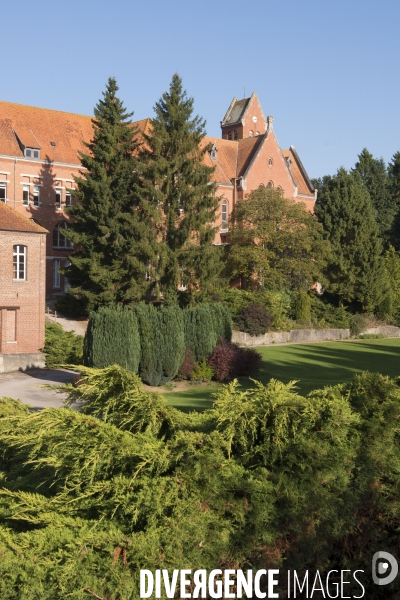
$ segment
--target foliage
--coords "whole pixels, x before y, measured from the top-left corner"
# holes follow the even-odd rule
[[[46,366],[49,368],[54,368],[61,365],[78,365],[82,364],[83,354],[83,336],[77,335],[73,332],[68,332],[63,329],[61,325],[54,323],[46,323],[45,328],[45,344],[43,350],[46,357]]]
[[[400,522],[400,448],[399,444],[400,394],[399,382],[377,374],[358,374],[351,383],[313,392],[305,398],[296,393],[294,382],[286,385],[274,380],[243,391],[236,381],[220,388],[212,410],[186,415],[169,407],[160,395],[144,393],[136,376],[116,366],[101,370],[85,369],[79,387],[67,386],[70,402],[81,399],[83,412],[57,408],[33,413],[13,400],[0,400],[0,433],[2,484],[0,500],[1,599],[60,600],[68,596],[81,600],[95,596],[112,600],[138,597],[139,569],[222,568],[280,568],[320,571],[321,577],[334,568],[370,570],[371,555],[380,547],[396,555]],[[364,577],[366,596],[381,600],[395,591],[395,582],[381,591]]]
[[[186,348],[193,354],[195,361],[199,363],[208,358],[215,347],[219,338],[222,338],[230,341],[232,333],[232,320],[228,309],[220,303],[216,302],[212,304],[200,304],[196,306],[187,308],[183,312],[185,343]]]
[[[84,365],[91,367],[102,368],[113,364],[117,364],[132,372],[137,374],[141,353],[141,346],[137,319],[135,313],[129,309],[119,309],[103,307],[91,312],[84,344]]]
[[[358,337],[368,326],[368,318],[363,314],[355,314],[350,316],[350,333],[352,337]]]
[[[88,311],[87,311],[85,298],[75,295],[69,291],[56,300],[54,307],[57,312],[68,318],[74,319],[87,318],[88,316]]]
[[[295,318],[298,323],[306,325],[310,325],[311,319],[311,300],[310,295],[304,292],[299,292],[294,299]]]
[[[383,298],[377,307],[377,316],[383,321],[391,319],[393,312],[393,304],[391,292],[389,290]]]
[[[326,273],[329,283],[328,289],[338,295],[341,302],[357,302],[365,310],[372,310],[378,305],[384,295],[387,284],[382,266],[382,246],[369,195],[358,172],[350,174],[342,167],[334,177],[323,177],[319,190],[315,211],[316,215],[323,226],[327,237],[331,244],[332,250]]]
[[[391,195],[395,203],[397,209],[397,213],[392,226],[392,242],[396,250],[400,250],[400,201],[400,151],[397,151],[394,155],[388,165],[388,169],[389,183]]]
[[[230,235],[230,249],[228,263],[232,277],[245,276],[253,289],[268,289],[307,288],[316,280],[322,281],[322,270],[330,244],[322,239],[322,228],[315,217],[306,209],[305,205],[294,200],[284,198],[275,190],[260,186],[258,190],[254,190],[244,199],[237,202],[232,219]]]
[[[350,316],[347,310],[342,306],[337,307],[325,299],[318,296],[314,293],[310,294],[311,304],[311,321],[313,326],[319,328],[350,328]]]
[[[364,333],[366,334],[361,334],[357,336],[359,340],[360,339],[384,339],[385,336],[382,334],[370,334]]]
[[[139,373],[142,380],[152,386],[162,386],[177,375],[184,358],[185,346],[184,321],[183,312],[178,306],[165,306],[158,309],[151,305],[140,303],[134,310],[138,321],[139,333],[141,345],[141,351],[139,369]]]
[[[375,218],[378,225],[380,236],[388,240],[396,213],[398,209],[394,196],[391,194],[390,181],[384,159],[375,159],[368,150],[364,148],[358,158],[354,171],[360,174],[362,180],[369,194],[374,210]]]
[[[235,318],[235,326],[237,330],[250,334],[252,336],[256,336],[263,335],[272,328],[273,320],[271,316],[263,306],[255,302],[250,302],[239,311]]]
[[[195,363],[191,378],[194,381],[201,382],[205,381],[206,382],[211,380],[214,376],[214,371],[212,367],[204,360],[200,363]]]
[[[212,246],[215,232],[213,225],[218,202],[215,195],[216,185],[210,183],[214,168],[206,165],[202,159],[209,149],[203,142],[205,135],[205,122],[198,116],[193,117],[193,99],[188,97],[182,87],[182,80],[176,73],[172,79],[169,89],[155,105],[155,118],[151,120],[151,130],[149,135],[144,135],[145,142],[140,153],[140,192],[144,202],[153,203],[157,208],[159,215],[156,228],[157,236],[163,240],[159,253],[160,259],[157,263],[156,274],[160,279],[161,287],[168,303],[177,303],[177,285],[184,285],[192,292],[197,290],[199,286],[206,288],[211,284],[214,277],[218,277],[222,268],[220,249]]]
[[[78,202],[67,210],[72,219],[65,234],[78,248],[69,258],[71,265],[63,270],[71,285],[70,293],[80,299],[88,310],[101,306],[128,305],[149,293],[152,283],[145,276],[149,261],[157,261],[158,247],[155,230],[158,213],[152,204],[144,201],[137,192],[138,163],[136,158],[138,147],[136,139],[138,132],[131,124],[130,117],[117,95],[118,87],[114,78],[109,78],[103,97],[94,109],[92,142],[85,144],[89,152],[80,154],[80,161],[85,169],[79,177],[74,177],[77,189],[72,191]]]
[[[248,376],[254,371],[261,367],[262,359],[260,355],[256,350],[249,348],[243,348],[232,342],[220,338],[216,347],[207,361],[214,371],[214,378],[218,381],[223,382],[230,381],[239,376]]]
[[[392,309],[393,313],[398,313],[400,310],[400,258],[399,254],[391,244],[384,255],[384,266],[390,286],[390,293],[392,304]]]
[[[186,380],[191,379],[193,371],[195,367],[195,362],[194,355],[186,347],[184,355],[184,359],[179,369],[177,377],[180,379]]]

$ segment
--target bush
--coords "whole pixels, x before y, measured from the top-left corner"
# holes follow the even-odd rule
[[[215,302],[211,304],[210,303],[209,307],[211,314],[213,329],[217,339],[222,338],[231,341],[232,333],[232,318],[228,307],[219,302]]]
[[[46,367],[53,368],[65,364],[78,365],[82,364],[83,358],[83,336],[77,335],[73,332],[66,332],[59,324],[53,323],[46,323],[45,330],[45,343],[43,351],[46,356]]]
[[[349,328],[350,324],[350,316],[345,307],[337,307],[313,293],[310,297],[311,299],[311,319],[313,326],[320,328],[327,328],[331,327],[336,328]]]
[[[377,316],[383,320],[387,320],[391,318],[393,313],[393,306],[392,295],[389,291],[383,298],[377,308]]]
[[[142,380],[152,386],[162,386],[176,376],[184,359],[185,343],[183,317],[183,311],[176,306],[162,307],[157,310],[154,306],[141,303],[135,309],[138,323],[141,346],[139,373]]]
[[[235,318],[235,325],[238,329],[238,330],[249,334],[253,336],[257,336],[265,334],[272,326],[273,320],[271,316],[263,306],[255,302],[250,302],[239,311]]]
[[[220,337],[227,340],[231,340],[232,330],[232,320],[230,314],[229,309],[218,302],[211,304],[200,304],[194,307],[186,308],[183,312],[184,323],[185,345],[188,350],[193,354],[195,361],[199,363],[208,358],[216,346],[217,342]]]
[[[195,367],[195,362],[193,354],[187,349],[185,349],[184,360],[180,367],[177,375],[179,379],[186,380],[191,379],[193,371]]]
[[[75,319],[88,318],[87,301],[85,298],[79,298],[69,292],[60,297],[55,303],[55,310],[65,316],[69,318]]]
[[[295,299],[295,319],[299,324],[310,325],[311,319],[311,299],[309,295],[304,292],[300,292]]]
[[[200,364],[195,362],[194,368],[192,372],[191,379],[198,382],[209,381],[214,377],[214,371],[212,367],[204,359]]]
[[[119,309],[102,307],[97,311],[91,311],[84,344],[84,365],[89,367],[102,368],[116,364],[134,373],[138,372],[140,353],[140,340],[137,319],[133,311],[128,309]]]
[[[217,346],[214,350],[207,362],[211,366],[215,373],[214,377],[217,381],[224,382],[229,381],[239,376],[248,376],[254,371],[261,367],[262,361],[262,357],[256,350],[248,348],[243,348],[232,342],[220,339]]]
[[[356,314],[351,316],[350,321],[350,333],[352,337],[356,337],[360,335],[368,326],[368,319],[365,315],[361,314]]]

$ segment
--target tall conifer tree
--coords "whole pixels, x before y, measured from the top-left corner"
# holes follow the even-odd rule
[[[204,154],[210,149],[202,143],[205,136],[205,122],[198,116],[193,117],[193,99],[188,97],[182,87],[181,78],[175,73],[169,89],[155,105],[156,116],[152,121],[151,133],[145,136],[145,142],[141,153],[142,165],[142,196],[157,206],[161,216],[157,232],[162,245],[157,266],[163,290],[167,299],[174,302],[178,285],[184,283],[192,290],[200,286],[204,288],[220,270],[219,253],[212,245],[215,231],[213,224],[218,203],[215,184],[210,183],[213,169],[203,163]]]
[[[396,203],[390,189],[390,182],[386,166],[383,159],[376,159],[365,147],[359,155],[354,171],[357,171],[360,175],[370,196],[380,234],[384,239],[388,238],[396,213]]]
[[[324,227],[327,237],[331,243],[332,252],[327,271],[327,276],[330,282],[330,289],[337,294],[341,302],[358,302],[364,310],[370,310],[378,305],[386,291],[386,283],[382,259],[382,245],[369,194],[358,173],[349,173],[342,167],[334,177],[326,176],[320,182],[318,198],[315,208],[315,214]]]
[[[158,255],[153,221],[157,216],[153,206],[142,199],[137,193],[137,131],[131,124],[130,117],[117,95],[118,87],[114,78],[110,78],[103,96],[94,110],[92,142],[85,144],[90,152],[79,155],[84,169],[80,177],[75,177],[77,188],[73,195],[79,200],[76,205],[67,210],[74,219],[66,235],[78,248],[70,257],[71,264],[65,271],[71,285],[71,292],[81,298],[88,308],[95,308],[99,306],[126,305],[143,297],[151,284],[146,279],[148,264]]]

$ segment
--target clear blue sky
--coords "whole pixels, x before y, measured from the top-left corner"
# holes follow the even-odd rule
[[[266,114],[273,115],[276,134],[282,147],[294,145],[311,177],[333,174],[341,165],[351,169],[363,147],[387,162],[400,147],[400,85],[399,70],[400,48],[400,4],[399,0],[232,0],[113,0],[71,0],[60,2],[20,0],[8,5],[2,16],[1,52],[1,100],[91,115],[109,76],[117,77],[121,98],[137,120],[152,115],[154,103],[168,87],[173,73],[178,71],[189,95],[195,98],[195,111],[206,119],[208,134],[220,135],[219,124],[233,96],[242,97],[256,91]]]

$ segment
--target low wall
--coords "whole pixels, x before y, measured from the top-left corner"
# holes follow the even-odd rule
[[[251,336],[243,332],[233,331],[232,337],[232,341],[241,345],[248,346],[259,346],[282,343],[302,343],[327,341],[344,340],[350,338],[350,329],[306,329],[304,330],[291,330],[287,332],[272,332],[259,336]]]
[[[35,368],[45,368],[45,355],[39,352],[36,353],[27,353],[5,354],[0,354],[0,373],[5,373],[19,371],[23,371]]]
[[[396,338],[400,337],[400,328],[395,326],[379,326],[377,327],[369,328],[362,332],[362,333],[369,334],[379,334],[385,336],[383,337],[392,338]]]

